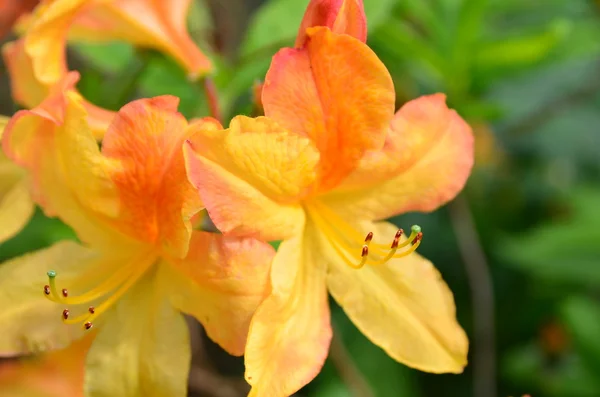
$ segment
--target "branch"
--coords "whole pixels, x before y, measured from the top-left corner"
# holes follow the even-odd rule
[[[480,241],[468,203],[464,195],[460,195],[448,206],[451,220],[468,279],[471,293],[474,326],[473,347],[473,382],[474,396],[497,397],[496,379],[495,324],[495,317],[493,285],[488,263]]]

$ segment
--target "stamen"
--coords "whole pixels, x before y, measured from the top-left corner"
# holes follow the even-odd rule
[[[93,327],[93,323],[88,321],[88,323],[87,321],[84,325],[85,330],[88,330],[92,328]]]
[[[64,320],[68,319],[70,313],[68,309],[64,309],[62,315]]]

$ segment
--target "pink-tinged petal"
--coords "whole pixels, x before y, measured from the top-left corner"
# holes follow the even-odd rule
[[[202,208],[202,204],[194,187],[187,179],[182,148],[187,132],[187,121],[177,110],[179,99],[172,96],[162,96],[157,98],[136,100],[124,106],[117,114],[105,135],[102,152],[107,159],[115,160],[120,165],[112,170],[111,178],[119,192],[121,207],[115,226],[134,238],[150,243],[158,244],[171,255],[181,258],[186,254],[191,232],[190,218]]]
[[[65,82],[73,83],[68,89],[74,89],[77,78],[71,77],[67,77],[66,73],[56,82],[46,84],[41,81],[35,76],[31,57],[25,51],[25,39],[21,39],[14,42],[5,44],[2,50],[3,55],[11,81],[11,90],[14,101],[19,104],[27,108],[34,108],[39,106],[45,101],[48,96],[52,96],[57,92],[66,89]],[[88,113],[88,121],[95,136],[100,140],[114,116],[114,112],[103,109],[87,101],[82,101]],[[70,74],[74,75],[75,71]]]
[[[7,126],[2,141],[6,155],[29,172],[31,177],[32,198],[40,204],[48,216],[57,216],[72,227],[81,239],[91,244],[113,246],[127,240],[111,226],[109,221],[118,214],[120,204],[118,193],[107,171],[114,167],[112,161],[101,156],[98,145],[89,128],[86,111],[79,96],[74,92],[66,90],[53,93],[37,108],[17,112]],[[64,83],[67,88],[73,85],[72,81]],[[76,74],[66,76],[77,78]]]
[[[21,16],[31,12],[39,2],[39,0],[4,0],[0,2],[0,40],[10,33],[11,30]]]
[[[172,288],[170,295],[173,303],[180,311],[192,315],[202,323],[209,337],[232,355],[243,355],[250,321],[259,304],[264,300],[270,290],[269,272],[275,252],[270,245],[257,240],[223,236],[219,234],[200,232],[194,232],[187,257],[182,260],[171,260],[164,267],[172,268],[162,276]]]
[[[369,152],[361,162],[359,168],[352,174],[335,190],[323,196],[322,201],[339,211],[344,217],[373,220],[386,218],[409,211],[432,211],[455,197],[464,186],[472,168],[474,155],[472,131],[468,124],[453,110],[447,108],[444,95],[438,94],[419,98],[408,103],[399,110],[391,125],[391,130],[383,150]]]
[[[301,24],[295,44],[296,48],[300,48],[304,46],[308,39],[307,28],[318,26],[322,26],[330,28],[334,33],[343,34],[347,34],[354,37],[363,42],[366,42],[367,34],[367,27],[366,16],[364,11],[363,0],[311,0],[308,6]]]
[[[367,150],[381,148],[394,110],[395,95],[392,80],[386,68],[368,46],[351,36],[332,33],[329,28],[309,28],[309,39],[304,49],[283,49],[274,58],[265,80],[262,97],[265,115],[275,120],[285,128],[308,137],[314,141],[321,154],[320,171],[320,190],[327,190],[336,185],[354,169]]]
[[[299,203],[309,193],[316,178],[316,166],[320,157],[309,139],[290,133],[273,121],[263,116],[255,119],[239,116],[232,120],[229,129],[197,128],[184,149],[189,179],[196,187],[215,225],[225,234],[253,237],[266,241],[283,239],[294,234],[304,222],[304,213]]]
[[[62,313],[64,306],[50,301],[44,297],[43,288],[48,282],[47,271],[55,270],[60,277],[61,282],[67,283],[83,271],[93,268],[103,261],[103,257],[96,252],[72,242],[60,242],[47,249],[33,252],[0,264],[0,306],[4,309],[0,311],[0,356],[11,356],[29,354],[66,347],[69,343],[84,336],[81,327],[64,325],[62,321]]]
[[[330,314],[325,281],[326,271],[322,258],[316,255],[310,242],[311,236],[307,231],[305,236],[298,236],[284,242],[280,245],[272,266],[271,276],[272,292],[258,309],[252,320],[245,355],[246,371],[245,378],[253,386],[249,396],[290,396],[317,376],[323,365],[328,353],[332,333],[330,323]]]
[[[192,0],[174,0],[166,2],[162,0],[119,0],[92,7],[80,14],[74,24],[70,37],[74,39],[84,39],[88,41],[100,41],[123,40],[137,46],[151,48],[166,52],[179,62],[187,71],[191,78],[197,78],[209,72],[212,68],[211,62],[202,52],[191,38],[187,30],[187,14]]]
[[[467,363],[468,340],[465,333],[456,319],[456,310],[452,294],[438,272],[429,261],[414,252],[406,257],[393,259],[382,265],[366,265],[360,269],[351,268],[331,247],[331,243],[321,229],[319,237],[321,243],[319,253],[328,263],[327,283],[331,294],[362,333],[394,359],[409,366],[423,371],[437,373],[461,373]],[[355,226],[363,233],[373,232],[376,239],[381,236],[394,236],[397,227],[387,222],[377,223],[365,222]],[[351,256],[353,252],[344,252],[346,256]]]

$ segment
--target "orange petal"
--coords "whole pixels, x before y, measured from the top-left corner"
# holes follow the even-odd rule
[[[330,28],[334,33],[343,34],[347,34],[354,37],[363,42],[366,42],[367,34],[367,28],[366,17],[362,0],[311,0],[308,6],[301,24],[295,44],[296,48],[300,48],[304,46],[308,40],[307,28],[318,26],[322,26]]]
[[[177,0],[166,2],[162,0],[122,0],[103,4],[96,7],[92,7],[78,17],[73,28],[71,35],[74,39],[81,38],[96,41],[123,40],[138,46],[153,48],[167,53],[173,57],[185,68],[192,78],[197,78],[209,72],[212,68],[210,60],[204,55],[190,37],[187,28],[187,15],[191,0]]]
[[[30,110],[23,110],[16,113],[7,126],[2,141],[5,154],[30,173],[32,184],[32,195],[49,216],[57,216],[70,225],[84,241],[111,246],[122,239],[115,230],[108,228],[108,219],[116,216],[119,206],[117,191],[106,173],[113,164],[101,156],[97,143],[92,135],[86,120],[87,114],[80,98],[75,92],[69,90],[77,79],[77,73],[73,72],[62,82],[63,90],[56,89],[40,106]]]
[[[201,209],[202,205],[195,189],[188,181],[185,168],[182,147],[186,136],[187,122],[177,110],[179,99],[172,96],[162,96],[157,98],[136,100],[124,106],[117,114],[105,135],[102,152],[106,158],[116,160],[120,166],[115,168],[110,176],[119,191],[121,205],[118,225],[125,233],[139,240],[159,244],[173,256],[184,257],[188,246],[191,230],[190,218]]]
[[[363,158],[358,169],[352,174],[335,190],[322,197],[323,201],[340,212],[344,217],[375,220],[386,218],[409,211],[431,211],[455,197],[463,187],[471,171],[474,155],[472,130],[457,113],[446,106],[444,95],[438,94],[419,98],[408,103],[399,110],[391,124],[391,130],[383,150],[370,152]]]
[[[304,236],[299,236],[281,243],[273,263],[271,273],[272,293],[258,309],[252,320],[245,354],[246,380],[253,386],[249,396],[287,396],[292,395],[309,382],[319,373],[328,353],[332,333],[330,323],[330,314],[325,283],[326,270],[322,258],[316,256]]]
[[[299,203],[308,193],[316,177],[315,168],[319,158],[318,153],[310,140],[287,131],[270,119],[263,117],[254,119],[238,116],[232,120],[229,130],[221,130],[197,128],[184,150],[190,181],[196,186],[213,222],[222,232],[242,236],[249,236],[268,241],[282,239],[293,234],[304,224],[304,213]]]
[[[172,267],[169,284],[174,288],[171,294],[173,304],[181,311],[197,318],[203,325],[209,337],[232,355],[243,355],[250,321],[256,309],[270,291],[269,272],[275,251],[269,244],[253,239],[245,239],[204,232],[194,232],[187,257],[183,260],[170,260]]]
[[[46,84],[39,80],[34,73],[32,59],[25,51],[25,39],[21,39],[14,42],[8,43],[2,48],[3,55],[11,81],[11,88],[13,99],[19,104],[27,108],[33,108],[41,104],[49,94],[61,89],[62,84],[72,78],[66,78],[66,72],[62,75],[58,81]],[[88,121],[96,138],[102,138],[107,127],[114,116],[114,112],[103,109],[94,105],[85,100],[83,103],[88,113]]]
[[[33,10],[39,1],[40,0],[4,0],[0,2],[0,40],[4,38],[8,34],[9,34],[14,25],[21,16]]]
[[[368,46],[352,37],[332,33],[328,28],[309,28],[310,39],[303,50],[283,49],[275,56],[266,77],[262,98],[266,116],[271,117],[288,130],[310,137],[316,144],[321,154],[321,190],[326,190],[337,184],[354,169],[365,152],[370,149],[378,149],[383,145],[387,128],[393,116],[395,97],[392,80],[387,70]]]

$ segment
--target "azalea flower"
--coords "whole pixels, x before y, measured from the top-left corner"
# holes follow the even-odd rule
[[[122,40],[141,47],[155,49],[165,52],[176,59],[188,72],[191,78],[198,78],[211,70],[211,63],[190,38],[186,28],[186,19],[190,0],[180,0],[165,2],[142,0],[49,0],[41,2],[25,24],[23,39],[6,45],[2,52],[10,74],[13,97],[16,102],[27,108],[37,107],[48,94],[52,87],[64,78],[68,71],[66,59],[66,40],[104,42],[116,40]],[[89,103],[85,103],[89,116],[89,121],[95,134],[100,138],[115,114]]]
[[[29,12],[38,4],[39,0],[4,0],[0,2],[0,39],[2,39],[9,33],[13,26],[19,19],[22,16]]]
[[[0,244],[17,234],[28,222],[33,214],[34,209],[34,205],[30,195],[25,171],[10,160],[0,151],[0,224],[3,226],[0,229]],[[0,140],[2,137],[4,129],[9,119],[0,115]]]
[[[0,267],[0,355],[15,355],[66,347],[92,329],[97,332],[86,358],[85,391],[87,396],[184,396],[186,392],[190,352],[187,326],[181,313],[192,315],[203,324],[209,336],[231,354],[243,354],[251,315],[268,291],[268,271],[274,251],[269,245],[250,238],[229,237],[193,230],[191,220],[203,207],[193,186],[187,181],[182,146],[191,128],[202,125],[202,129],[221,128],[217,121],[203,118],[191,126],[176,109],[179,99],[169,96],[133,101],[118,112],[105,135],[101,152],[86,121],[87,115],[81,98],[73,89],[79,75],[73,71],[39,107],[18,112],[10,121],[3,138],[4,152],[31,174],[34,197],[49,216],[57,216],[74,229],[83,244],[65,241],[43,250],[10,260]]]
[[[184,149],[190,180],[194,183],[215,225],[227,236],[250,236],[267,241],[282,240],[271,268],[272,291],[252,318],[245,356],[247,381],[252,385],[251,396],[290,396],[313,379],[321,369],[327,354],[332,335],[327,290],[365,336],[396,360],[417,369],[437,373],[460,373],[466,364],[468,341],[456,318],[452,294],[431,262],[414,252],[424,235],[417,225],[409,233],[381,220],[410,211],[431,211],[455,197],[465,183],[473,163],[473,139],[470,127],[447,105],[442,94],[421,97],[404,105],[396,114],[393,82],[388,72],[360,35],[334,33],[329,26],[308,28],[299,48],[282,50],[275,55],[263,86],[262,99],[266,117],[251,118],[237,116],[223,132],[198,126]]]

